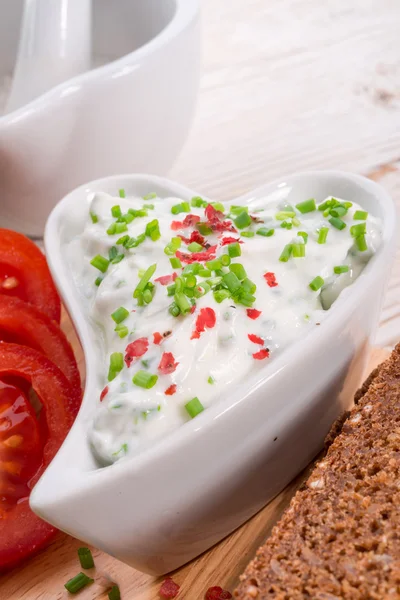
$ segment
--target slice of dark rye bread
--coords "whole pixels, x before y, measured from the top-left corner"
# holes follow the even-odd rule
[[[305,485],[294,497],[266,543],[258,551],[256,557],[247,567],[234,594],[235,599],[248,600],[298,600],[302,599],[323,600],[373,600],[400,599],[400,343],[388,359],[373,372],[355,396],[356,404],[339,428],[335,423],[329,438],[330,445],[326,455],[316,466]]]

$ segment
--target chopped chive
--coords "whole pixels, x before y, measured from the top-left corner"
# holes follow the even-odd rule
[[[207,382],[208,380],[208,383],[212,385],[213,384],[215,383],[215,380],[213,376],[209,376]]]
[[[176,290],[176,285],[174,284],[170,284],[172,285],[167,286],[167,294],[168,296],[172,296],[174,295]]]
[[[133,214],[129,212],[119,217],[118,222],[125,222],[126,224],[130,224],[134,219],[135,218]]]
[[[274,235],[275,230],[273,229],[268,229],[264,227],[260,227],[256,232],[257,235],[260,235],[265,237],[269,237],[273,235]]]
[[[117,218],[122,216],[122,212],[120,206],[121,205],[116,205],[111,208],[111,213],[113,217]]]
[[[191,273],[197,275],[199,271],[202,266],[200,263],[197,262],[186,265],[185,268],[184,266],[183,273],[186,274]]]
[[[153,264],[148,268],[142,276],[139,282],[134,291],[133,296],[134,298],[138,298],[141,293],[143,293],[144,290],[147,284],[152,276],[156,270],[157,265]]]
[[[365,235],[363,233],[362,235],[358,235],[355,239],[355,242],[358,250],[362,252],[366,251],[368,248],[366,241]]]
[[[171,207],[171,213],[175,215],[179,214],[183,212],[185,213],[189,213],[190,211],[190,206],[188,202],[182,202]]]
[[[292,225],[296,227],[299,227],[301,224],[300,220],[296,217],[292,218]]]
[[[154,204],[144,204],[143,207],[145,209],[154,210],[155,206]]]
[[[221,269],[222,265],[221,261],[219,259],[216,259],[206,262],[206,266],[208,270],[214,271],[220,269]]]
[[[123,368],[123,354],[119,352],[115,352],[111,354],[110,358],[110,362],[108,376],[108,381],[112,381],[118,374]]]
[[[307,200],[299,203],[295,205],[297,209],[298,209],[300,213],[305,214],[316,210],[316,203],[314,198]]]
[[[359,210],[356,210],[353,216],[354,221],[355,220],[366,220],[368,217],[368,212]]]
[[[322,277],[318,276],[317,275],[309,284],[309,286],[312,291],[318,291],[324,284],[324,280]]]
[[[125,198],[126,196],[125,190],[122,188],[120,189],[119,190],[119,197],[121,198]]]
[[[200,269],[198,274],[202,277],[206,277],[206,278],[211,276],[211,271],[207,269],[203,268],[204,269]]]
[[[245,278],[241,283],[241,289],[245,292],[251,294],[252,294],[256,291],[257,287],[256,284],[249,279],[247,278]]]
[[[84,573],[80,572],[79,574],[72,578],[64,584],[64,586],[70,594],[75,594],[88,585],[94,582],[94,579],[90,578]]]
[[[115,242],[117,245],[121,245],[125,246],[126,242],[130,239],[130,236],[128,235],[126,235],[121,237]]]
[[[222,276],[216,276],[218,277],[214,277],[207,280],[206,283],[211,286],[215,286],[220,284],[222,281]],[[202,282],[202,286],[204,283],[205,282]]]
[[[180,248],[182,240],[178,237],[173,237],[170,242],[166,245],[164,249],[164,253],[169,256],[170,256],[174,255],[176,251]]]
[[[204,411],[204,407],[203,406],[197,397],[195,397],[187,403],[185,404],[185,408],[191,418],[193,418],[199,414],[203,411]]]
[[[251,307],[255,301],[256,299],[252,294],[246,293],[241,292],[239,296],[236,298],[235,296],[235,301],[238,303],[243,305],[247,307]]]
[[[203,248],[201,245],[196,242],[193,242],[188,245],[188,250],[191,252],[200,252]]]
[[[329,199],[318,205],[318,210],[320,211],[324,211],[331,208],[335,205],[336,201],[332,202],[333,199]]]
[[[339,274],[346,273],[349,271],[349,266],[345,265],[340,265],[342,266],[334,266],[334,268],[333,269],[335,274]]]
[[[99,277],[96,278],[95,283],[96,286],[99,287],[103,280],[103,278],[99,276]]]
[[[255,233],[251,231],[243,231],[242,233],[241,231],[241,236],[244,237],[250,238],[255,236]]]
[[[329,220],[332,226],[339,230],[343,230],[346,226],[346,223],[341,219],[337,217],[331,217]]]
[[[118,222],[116,223],[115,224],[115,234],[119,234],[127,231],[127,223],[125,222]]]
[[[196,227],[199,232],[203,235],[208,235],[212,233],[212,229],[205,223],[204,223],[198,222],[200,223],[196,223]]]
[[[118,249],[114,246],[112,246],[109,250],[109,260],[112,261],[118,254]]]
[[[247,211],[243,210],[234,220],[234,222],[238,229],[243,229],[247,227],[251,224],[252,221],[250,216],[248,215]]]
[[[230,265],[231,261],[230,256],[227,254],[225,254],[220,257],[221,264],[225,267]]]
[[[103,273],[105,273],[107,270],[110,263],[110,261],[100,255],[96,255],[90,262],[90,264]]]
[[[344,206],[340,205],[335,207],[330,210],[330,215],[334,217],[341,217],[347,214],[348,211],[347,210]]]
[[[121,598],[119,587],[117,585],[113,585],[113,586],[109,592],[108,591],[108,596],[109,600],[120,600]]]
[[[94,212],[90,211],[90,215],[91,219],[94,224],[98,222],[98,217]]]
[[[305,257],[305,244],[303,243],[293,243],[292,246],[292,254],[293,258],[296,258]]]
[[[82,547],[78,549],[78,557],[82,568],[85,569],[89,569],[94,567],[94,563],[92,554],[89,548],[85,547]]]
[[[129,214],[133,215],[134,218],[140,217],[144,217],[148,216],[148,214],[147,210],[143,209],[139,209],[139,210],[131,208],[127,210]]]
[[[128,334],[129,332],[128,327],[124,325],[121,323],[122,324],[117,324],[114,330],[121,339],[125,338]]]
[[[170,263],[173,269],[174,268],[181,268],[182,266],[182,264],[179,258],[175,257],[171,257],[173,258],[170,258]]]
[[[285,220],[289,218],[292,218],[296,216],[296,213],[293,211],[288,210],[286,211],[278,211],[275,216],[276,220],[280,220],[281,221]]]
[[[188,274],[185,279],[185,283],[188,288],[193,288],[196,286],[197,282],[196,276],[192,274]]]
[[[178,307],[181,313],[185,314],[189,312],[191,308],[191,305],[187,299],[184,293],[180,292],[176,292],[174,297],[175,303]]]
[[[147,371],[140,370],[135,373],[132,379],[132,381],[136,386],[141,387],[147,389],[151,389],[156,383],[158,379],[158,376],[147,372]]]
[[[299,231],[298,233],[297,231],[297,236],[301,236],[304,240],[305,245],[306,244],[308,240],[308,233],[307,233],[303,231]]]
[[[158,240],[161,236],[158,219],[154,219],[146,225],[145,234],[153,240],[154,242]]]
[[[214,209],[223,213],[225,212],[225,208],[223,204],[218,202],[212,202],[211,205]]]
[[[282,227],[280,228],[292,229],[292,223],[287,221],[283,221],[280,226]]]
[[[230,272],[225,274],[222,279],[224,283],[230,292],[233,293],[238,290],[240,289],[241,285],[240,280],[234,272],[230,271]],[[229,266],[232,267],[233,265]]]
[[[221,303],[224,300],[228,298],[230,298],[230,293],[228,290],[224,290],[222,289],[220,290],[215,290],[213,293],[214,299],[215,299],[217,303]]]
[[[352,236],[352,237],[356,237],[362,235],[366,233],[366,224],[364,221],[363,223],[357,224],[350,227],[350,232]]]
[[[116,223],[114,222],[107,228],[106,233],[109,235],[114,235],[116,232]]]
[[[233,205],[230,208],[230,213],[233,215],[237,216],[241,214],[243,212],[248,212],[248,207],[245,206]]]
[[[240,244],[237,242],[233,242],[235,243],[230,243],[227,247],[229,256],[232,258],[234,258],[240,256],[241,256],[241,251]]]
[[[144,234],[140,234],[137,238],[130,237],[129,240],[124,243],[124,248],[129,249],[136,247],[145,241],[146,237],[145,233],[142,233]]]
[[[292,244],[286,244],[279,258],[280,261],[283,262],[288,262],[289,259],[292,254]]]
[[[192,207],[205,208],[208,204],[207,202],[200,197],[198,196],[196,196],[191,199],[191,205]]]
[[[174,282],[176,290],[177,293],[181,292],[184,286],[184,282],[182,278],[183,277],[177,277]]]
[[[125,308],[121,306],[111,314],[111,318],[115,321],[114,322],[118,324],[125,320],[129,315],[129,311]]]
[[[157,198],[157,194],[154,192],[152,192],[148,194],[144,196],[143,195],[143,200],[149,200]]]
[[[148,304],[152,301],[153,297],[153,295],[150,289],[146,288],[143,292],[142,296],[145,303]]]
[[[241,280],[245,279],[247,275],[245,269],[242,264],[238,263],[234,263],[229,266],[230,271],[234,273],[237,277],[240,281]]]
[[[180,310],[178,305],[174,302],[169,306],[169,312],[172,316],[177,317],[180,315]]]
[[[319,231],[317,242],[319,244],[325,244],[329,230],[329,228],[327,227],[322,227]]]

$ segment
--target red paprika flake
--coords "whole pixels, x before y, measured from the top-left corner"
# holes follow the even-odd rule
[[[253,308],[248,308],[246,311],[248,317],[252,319],[252,320],[256,320],[262,313],[263,312]]]
[[[196,304],[193,304],[190,310],[190,314],[193,314],[195,312],[196,308]]]
[[[237,239],[233,237],[225,237],[220,241],[220,245],[222,246],[226,246],[225,245],[237,242],[240,244],[243,244],[243,241],[239,239]]]
[[[203,262],[215,259],[216,255],[215,254],[217,248],[217,244],[207,249],[202,252],[193,253],[189,254],[183,253],[178,250],[176,253],[176,257],[180,259],[183,262],[190,264],[194,262]]]
[[[201,309],[196,321],[195,330],[192,334],[191,339],[195,339],[199,338],[201,333],[205,331],[205,328],[209,328],[209,329],[214,327],[216,323],[216,317],[215,312],[212,308],[208,307]]]
[[[227,590],[223,590],[220,586],[213,586],[215,587],[210,587],[207,591],[205,595],[205,600],[228,600],[232,598],[232,594],[228,591]]]
[[[109,388],[107,385],[102,391],[100,395],[100,401],[103,401],[104,397],[108,394]]]
[[[175,598],[178,594],[179,592],[180,586],[173,581],[172,578],[168,577],[163,582],[159,591],[159,594],[161,598],[166,599],[171,599]]]
[[[179,230],[183,228],[183,222],[181,221],[172,221],[170,226],[172,230]]]
[[[156,282],[158,282],[162,285],[165,286],[172,282],[174,279],[173,275],[175,274],[176,273],[169,275],[161,276],[153,280]]]
[[[176,393],[177,386],[176,384],[172,384],[165,390],[164,394],[168,396],[170,396]]]
[[[175,361],[173,354],[170,352],[164,352],[161,358],[161,359],[160,363],[158,367],[159,371],[163,374],[170,374],[174,372],[179,364],[179,363]]]
[[[160,345],[163,339],[163,337],[159,332],[155,332],[154,334],[153,332],[153,343],[156,345]]]
[[[130,367],[134,359],[142,356],[146,353],[148,349],[149,343],[147,338],[143,337],[136,340],[128,345],[125,350],[125,356],[124,360],[127,367]]]
[[[264,277],[269,287],[275,287],[279,284],[276,281],[276,279],[275,274],[271,272],[268,272],[264,274]]]
[[[172,221],[171,224],[171,229],[174,230],[178,230],[187,228],[192,227],[197,223],[200,221],[200,217],[196,215],[192,214],[188,214],[183,221]]]
[[[233,226],[231,221],[223,221],[224,215],[222,212],[218,211],[210,204],[205,208],[205,215],[208,220],[205,224],[209,227],[214,231],[218,231],[220,232],[225,231],[236,232],[236,230]]]
[[[252,355],[254,359],[258,360],[262,360],[269,357],[269,350],[265,348],[257,352]]]
[[[264,344],[264,340],[260,337],[254,334],[248,334],[248,339],[252,342],[263,346]]]

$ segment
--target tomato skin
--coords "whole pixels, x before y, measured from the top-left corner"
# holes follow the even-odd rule
[[[60,368],[71,384],[74,390],[74,396],[78,411],[82,397],[82,392],[79,372],[72,348],[65,335],[57,325],[37,308],[15,297],[11,297],[0,294],[0,341],[6,333],[6,341],[25,345],[40,351],[50,359],[54,364]]]
[[[74,421],[77,411],[76,403],[73,399],[73,389],[64,374],[46,357],[36,350],[18,345],[0,342],[0,378],[4,376],[14,376],[23,378],[29,381],[41,400],[47,425],[48,436],[43,447],[42,463],[40,467],[28,483],[29,490],[34,486],[60,447]],[[17,504],[0,519],[0,570],[9,569],[38,550],[44,547],[56,532],[54,528],[43,521],[32,512],[27,498]]]
[[[38,247],[30,240],[22,234],[6,229],[0,228],[0,291],[8,296],[17,297],[36,306],[51,319],[60,322],[61,312],[61,303],[55,286],[52,280],[45,257]],[[14,278],[18,284],[14,287],[8,287],[5,283],[10,277]]]

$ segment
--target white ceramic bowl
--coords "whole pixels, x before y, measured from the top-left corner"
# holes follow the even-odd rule
[[[389,195],[374,182],[355,175],[325,171],[294,175],[265,186],[238,199],[234,203],[244,204],[255,197],[270,196],[271,200],[286,199],[292,204],[313,196],[319,201],[332,194],[358,203],[383,220],[383,244],[354,284],[343,292],[322,324],[265,366],[263,370],[251,376],[226,397],[134,459],[121,461],[104,469],[96,469],[86,438],[87,425],[97,401],[91,392],[95,387],[96,361],[100,359],[95,334],[83,313],[81,299],[72,281],[63,249],[71,236],[83,230],[88,210],[88,192],[102,190],[113,194],[122,186],[128,194],[145,195],[150,189],[162,197],[172,195],[190,199],[195,193],[167,180],[148,176],[122,176],[95,181],[72,192],[59,203],[48,220],[45,235],[46,251],[53,276],[76,327],[85,352],[87,379],[83,405],[76,422],[61,449],[31,494],[31,506],[36,513],[56,526],[143,571],[162,574],[178,567],[210,547],[249,518],[277,494],[318,452],[332,423],[348,405],[361,376],[367,342],[376,325],[395,245],[395,210]]]
[[[174,162],[186,138],[194,112],[199,79],[200,43],[199,18],[199,0],[93,0],[93,53],[96,60],[109,63],[63,83],[16,111],[0,117],[0,225],[35,236],[42,236],[46,218],[58,199],[76,186],[96,177],[135,170],[164,175]],[[23,2],[19,0],[0,0],[0,82],[3,75],[12,71],[15,60]]]

